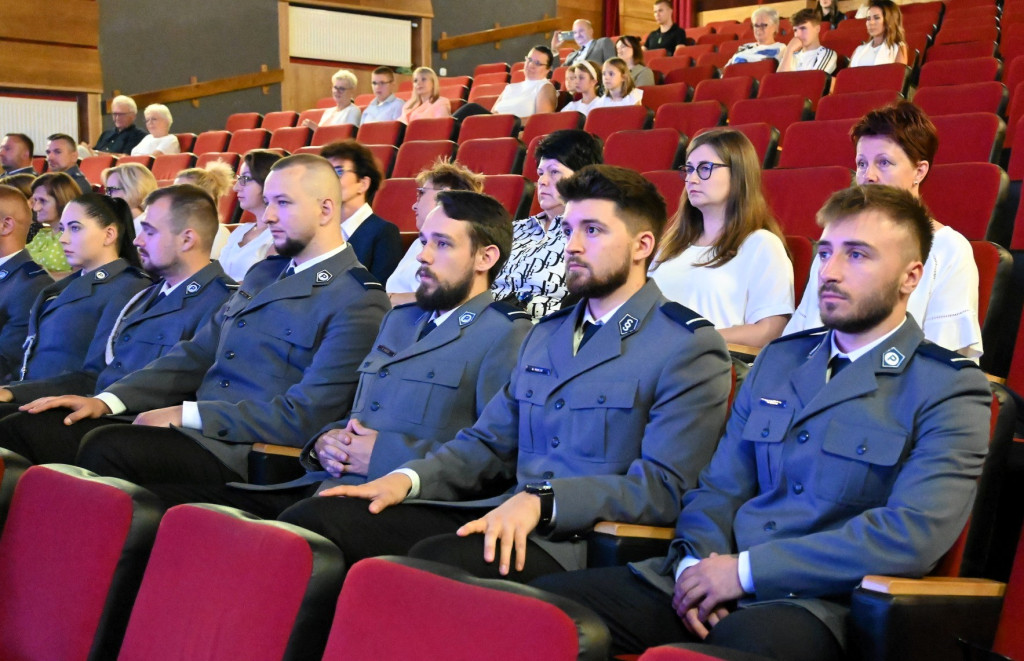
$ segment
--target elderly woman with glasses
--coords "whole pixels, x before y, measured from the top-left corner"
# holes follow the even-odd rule
[[[794,274],[782,233],[771,213],[762,191],[760,163],[752,144],[742,133],[728,129],[715,129],[698,135],[689,145],[683,171],[685,189],[680,206],[665,232],[659,252],[651,268],[651,275],[666,296],[696,311],[713,323],[727,342],[759,348],[780,336],[794,308]]]
[[[759,7],[753,11],[752,20],[755,42],[745,44],[741,46],[726,65],[738,63],[759,61],[771,58],[781,61],[786,45],[775,40],[779,25],[779,16],[776,9],[764,7]]]
[[[347,124],[358,126],[361,120],[361,110],[354,103],[355,92],[358,82],[356,77],[350,70],[342,69],[332,75],[332,97],[336,103],[336,107],[325,110],[318,124],[307,119],[303,124],[314,131],[319,126],[329,126]]]
[[[174,119],[166,105],[160,104],[151,104],[145,108],[144,113],[145,122],[148,133],[131,151],[131,155],[135,156],[146,155],[157,156],[167,154],[175,154],[180,153],[180,146],[176,136],[169,134],[169,129]]]

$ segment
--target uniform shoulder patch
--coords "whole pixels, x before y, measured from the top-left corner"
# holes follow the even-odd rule
[[[980,369],[979,365],[973,360],[929,341],[923,341],[917,348],[916,353],[938,361],[958,370],[966,368],[976,368]]]
[[[350,274],[365,290],[370,290],[375,289],[384,291],[384,286],[379,282],[377,278],[364,268],[360,267],[355,267],[348,270]]]
[[[511,321],[514,321],[518,319],[531,319],[531,315],[524,310],[510,303],[502,301],[497,301],[488,306],[503,315]]]
[[[660,310],[669,318],[693,332],[702,327],[714,327],[710,321],[693,311],[679,303],[670,301],[661,305]]]
[[[572,305],[565,308],[560,309],[550,313],[542,317],[537,323],[543,323],[552,320],[560,318],[570,313],[575,310],[576,305]]]

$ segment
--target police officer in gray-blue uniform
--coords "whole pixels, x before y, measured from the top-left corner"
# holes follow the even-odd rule
[[[130,211],[124,201],[88,192],[67,205],[60,221],[63,232],[61,239],[70,265],[78,271],[44,288],[33,303],[18,381],[45,379],[81,369],[97,373],[103,368],[106,341],[122,308],[136,294],[153,283],[142,269],[134,245],[134,227]],[[114,242],[106,242],[106,232],[114,233]]]
[[[725,343],[710,323],[680,305],[669,302],[646,276],[646,267],[666,220],[664,202],[653,186],[634,172],[609,166],[587,166],[559,183],[558,190],[568,203],[563,226],[567,234],[566,261],[569,290],[585,300],[538,323],[525,341],[509,384],[490,401],[477,422],[428,455],[366,485],[334,487],[285,511],[281,518],[324,534],[338,544],[349,562],[380,553],[407,553],[458,564],[477,574],[506,575],[515,580],[585,566],[585,543],[578,538],[602,518],[653,524],[675,521],[683,493],[696,484],[696,475],[710,457],[724,421],[730,385],[730,363]],[[508,572],[514,542],[516,571]],[[461,527],[463,534],[486,533],[462,538],[451,534]],[[498,497],[482,499],[511,485]],[[500,539],[500,561],[496,553],[496,537]]]
[[[356,369],[369,350],[389,303],[382,287],[362,268],[340,235],[339,182],[330,163],[316,155],[294,155],[274,164],[263,191],[269,203],[265,215],[279,255],[257,263],[247,274],[243,285],[198,333],[146,367],[123,378],[93,398],[56,398],[46,405],[73,408],[69,421],[112,413],[139,412],[134,425],[107,426],[89,432],[83,440],[77,462],[99,474],[121,477],[139,483],[221,483],[247,479],[247,455],[254,442],[276,442],[300,445],[327,422],[349,411],[358,378]]]
[[[6,382],[15,377],[20,366],[23,355],[23,345],[27,335],[29,313],[36,296],[53,281],[46,271],[32,260],[25,247],[32,216],[31,211],[23,194],[16,189],[9,186],[0,185],[0,382]]]
[[[358,484],[383,475],[411,459],[421,457],[475,421],[487,403],[507,382],[523,339],[532,326],[529,314],[514,306],[494,302],[487,290],[510,253],[511,220],[507,211],[493,198],[473,192],[453,191],[438,194],[437,205],[423,223],[417,303],[398,306],[387,314],[371,349],[359,367],[360,383],[350,416],[327,425],[308,441],[301,456],[306,475],[290,483],[271,485],[147,485],[168,504],[199,501],[233,505],[265,517],[274,517],[303,497],[311,495],[316,485]]]
[[[211,197],[200,188],[187,184],[159,189],[146,198],[147,213],[142,223],[142,232],[136,241],[144,267],[161,280],[135,296],[122,310],[105,346],[105,367],[98,375],[85,369],[64,373],[51,378],[24,382],[0,390],[0,399],[10,395],[15,403],[0,406],[0,410],[12,413],[0,421],[0,446],[13,450],[37,463],[70,463],[74,461],[81,437],[93,427],[104,423],[100,419],[68,426],[63,423],[67,410],[57,409],[37,414],[16,411],[18,405],[44,396],[65,394],[88,395],[100,391],[131,372],[141,369],[170,350],[178,341],[191,339],[197,330],[211,319],[237,285],[223,271],[219,263],[209,261],[210,250],[219,225],[216,206]]]
[[[973,361],[927,342],[915,320],[906,313],[907,299],[920,281],[933,234],[926,209],[906,191],[876,185],[836,192],[818,215],[824,228],[818,250],[821,267],[818,284],[824,327],[781,338],[762,350],[739,393],[724,436],[697,489],[686,495],[669,556],[628,567],[594,570],[541,579],[534,585],[569,596],[596,609],[612,630],[614,653],[635,653],[651,645],[702,638],[713,647],[694,647],[717,657],[731,659],[737,650],[775,659],[821,661],[845,658],[845,621],[850,593],[866,574],[920,576],[931,570],[960,534],[968,518],[987,447],[990,393],[985,377]]]

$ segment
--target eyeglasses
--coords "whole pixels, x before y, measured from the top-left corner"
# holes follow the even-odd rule
[[[108,194],[113,193],[122,192],[125,190],[124,187],[112,186],[106,186],[105,189]]]
[[[416,199],[418,200],[422,198],[426,191],[439,191],[444,189],[435,188],[429,187],[418,187],[416,190]]]
[[[343,176],[346,173],[355,173],[356,171],[352,169],[346,169],[340,166],[334,166],[334,170],[339,177]]]
[[[532,64],[538,67],[545,67],[549,64],[528,57],[524,59],[526,64]]]
[[[333,86],[332,89],[337,92],[343,92],[350,91],[352,88],[343,87],[339,86]]]
[[[249,183],[255,181],[255,178],[249,175],[242,175],[240,176],[236,176],[235,181],[240,185],[244,187]]]
[[[112,112],[111,111],[110,116],[115,117],[124,117],[129,116],[134,113],[126,112]]]
[[[706,162],[700,162],[695,166],[687,164],[680,168],[681,175],[684,179],[696,172],[699,178],[706,181],[710,178],[715,168],[729,167],[728,165],[720,163]]]
[[[759,23],[753,25],[753,28],[758,29],[766,29],[771,24]]]

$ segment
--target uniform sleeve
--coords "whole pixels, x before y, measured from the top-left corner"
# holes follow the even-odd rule
[[[747,274],[750,287],[747,293],[747,301],[744,313],[744,323],[752,324],[771,316],[792,314],[794,306],[794,286],[793,265],[787,254],[781,239],[767,231],[759,231],[749,236],[739,251],[745,253],[749,242],[750,255]]]

